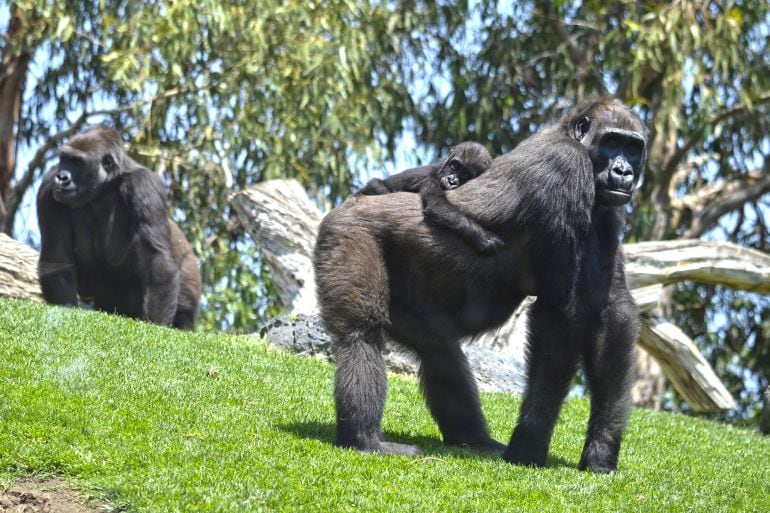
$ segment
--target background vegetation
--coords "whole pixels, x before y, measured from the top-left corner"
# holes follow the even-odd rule
[[[62,141],[89,123],[109,122],[124,132],[132,154],[161,174],[168,185],[173,211],[202,259],[205,288],[203,329],[249,330],[278,308],[258,253],[239,226],[227,201],[228,193],[267,178],[297,177],[326,209],[346,196],[365,170],[377,172],[388,162],[410,163],[442,154],[454,143],[468,138],[481,141],[497,154],[508,150],[584,96],[611,93],[633,105],[651,128],[648,170],[633,209],[627,241],[699,237],[731,241],[768,251],[770,87],[769,1],[514,1],[298,1],[222,2],[209,0],[127,1],[1,0],[0,15],[0,228],[36,245],[37,238],[33,202],[36,185]],[[671,294],[667,314],[692,335],[743,406],[731,420],[752,422],[770,372],[770,299],[698,285],[680,285]],[[408,160],[398,150],[413,143],[417,150]],[[673,391],[667,406],[682,407]]]

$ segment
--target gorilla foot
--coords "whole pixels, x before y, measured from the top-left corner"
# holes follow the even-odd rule
[[[453,442],[445,441],[445,445],[452,447],[468,448],[479,452],[490,453],[501,453],[506,449],[505,445],[491,438],[480,442]]]
[[[360,443],[343,443],[337,442],[335,445],[342,448],[349,448],[358,450],[363,452],[374,453],[385,455],[393,455],[416,456],[422,455],[423,451],[416,446],[412,445],[393,442],[388,442],[368,439]]]
[[[578,465],[578,470],[588,470],[594,473],[614,473],[617,469],[618,451],[607,445],[594,442],[586,445]]]
[[[508,447],[503,454],[503,459],[507,462],[515,465],[539,467],[544,467],[546,462],[547,451],[538,450],[534,450],[530,447],[524,445],[516,444]]]

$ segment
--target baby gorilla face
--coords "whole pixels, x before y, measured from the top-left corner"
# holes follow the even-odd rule
[[[465,171],[465,167],[459,159],[451,158],[439,169],[438,174],[439,182],[442,189],[447,190],[455,189],[464,183],[469,179]]]
[[[487,170],[491,163],[491,156],[486,148],[479,143],[467,141],[459,144],[452,149],[449,156],[441,165],[437,173],[440,185],[443,190],[449,190],[454,189],[475,178]]]
[[[443,190],[450,190],[459,187],[461,184],[460,178],[454,174],[449,174],[440,178],[440,184]]]

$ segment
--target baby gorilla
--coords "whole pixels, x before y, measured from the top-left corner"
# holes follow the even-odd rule
[[[420,194],[425,219],[432,224],[446,227],[452,230],[482,253],[491,253],[502,247],[504,243],[500,238],[461,212],[446,199],[445,191],[457,188],[486,171],[491,162],[491,155],[483,145],[475,142],[463,142],[453,148],[447,158],[438,163],[407,170],[385,179],[372,179],[356,194],[371,195],[379,195],[394,192],[415,192]]]

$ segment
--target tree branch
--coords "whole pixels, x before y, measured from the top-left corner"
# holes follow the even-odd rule
[[[672,207],[682,209],[690,209],[694,214],[690,226],[684,233],[684,238],[697,238],[716,224],[722,216],[741,207],[748,202],[755,201],[770,191],[770,174],[763,170],[755,170],[737,179],[723,181],[704,188],[676,202],[672,202]]]

